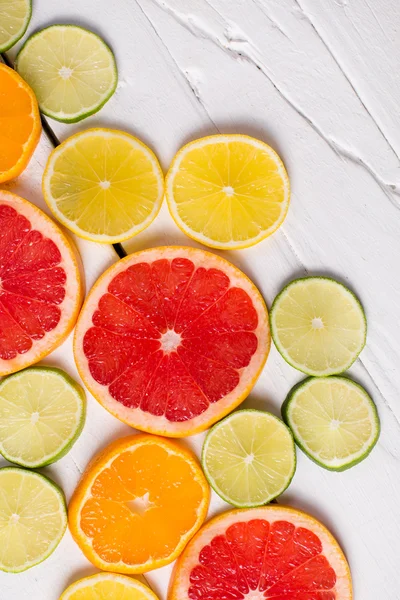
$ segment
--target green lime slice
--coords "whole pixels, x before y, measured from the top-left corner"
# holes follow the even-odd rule
[[[30,21],[32,9],[31,0],[0,0],[0,53],[4,52],[11,48],[24,34]]]
[[[54,462],[66,454],[78,437],[83,427],[85,416],[85,396],[82,388],[60,369],[46,367],[34,367],[23,370],[0,381],[0,452],[8,461],[30,468],[42,467]]]
[[[296,468],[296,457],[294,441],[291,432],[282,421],[270,413],[256,410],[242,410],[233,413],[215,425],[209,432],[203,445],[202,464],[204,472],[210,484],[220,497],[230,504],[239,507],[251,507],[260,506],[269,502],[281,494],[290,484]]]
[[[362,387],[345,377],[309,378],[295,386],[289,394],[282,407],[282,414],[285,421],[291,429],[297,444],[316,463],[329,470],[340,471],[350,468],[364,459],[371,451],[378,439],[380,430],[379,419],[375,405],[370,397]]]
[[[367,328],[365,315],[360,303],[353,293],[340,283],[332,279],[324,277],[310,277],[295,280],[288,284],[275,299],[270,312],[271,333],[277,349],[286,361],[295,368],[309,375],[324,376],[341,373],[350,367],[365,345]]]
[[[52,554],[62,538],[67,526],[67,513],[64,495],[57,485],[46,477],[38,473],[15,467],[0,468],[0,570],[16,573],[26,570],[40,563]]]
[[[83,28],[71,25],[54,25],[40,31],[29,38],[17,56],[16,67],[18,72],[32,88],[36,95],[40,109],[43,113],[59,121],[69,123],[76,122],[98,111],[114,93],[117,83],[117,68],[112,51],[99,36]]]

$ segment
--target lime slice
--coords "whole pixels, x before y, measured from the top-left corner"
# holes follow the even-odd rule
[[[291,432],[281,420],[269,413],[256,410],[241,410],[230,415],[215,425],[209,432],[203,445],[202,464],[204,472],[210,484],[219,496],[232,505],[239,507],[253,507],[266,504],[281,494],[289,485],[295,472],[296,462],[295,446]]]
[[[31,0],[0,0],[0,53],[4,52],[11,48],[24,34],[27,28],[31,18],[32,7],[31,6]]]
[[[0,468],[0,570],[17,573],[33,567],[47,558],[56,548],[64,534],[67,524],[67,514],[64,496],[61,490],[48,478],[38,473],[15,467]]]
[[[329,470],[340,471],[350,468],[364,459],[371,451],[378,439],[380,430],[379,419],[375,405],[370,397],[362,387],[345,377],[329,377],[327,378],[309,378],[294,387],[289,394],[282,407],[283,418],[292,430],[296,443],[316,463]]]
[[[17,70],[26,82],[31,86],[37,97],[40,109],[45,114],[57,120],[68,123],[76,122],[98,111],[108,100],[115,91],[117,83],[117,70],[113,53],[101,38],[92,32],[73,25],[53,25],[31,36],[24,45],[18,55],[16,63]]]
[[[122,131],[100,128],[81,131],[67,139],[52,152],[47,163],[43,178],[43,193],[46,201],[56,218],[69,229],[79,236],[89,240],[104,243],[114,243],[123,241],[137,234],[149,226],[159,212],[163,200],[164,178],[159,162],[153,152],[139,140],[131,135]]]
[[[81,432],[85,417],[85,396],[82,388],[61,370],[47,367],[34,367],[19,372],[2,380],[0,384],[0,452],[8,461],[30,468],[42,467],[56,461],[67,453]]]
[[[276,347],[286,361],[295,368],[309,375],[324,376],[340,373],[349,368],[364,347],[366,339],[366,321],[364,312],[360,303],[353,293],[340,283],[332,279],[324,277],[309,277],[292,281],[282,290],[273,303],[270,315],[271,331]]]

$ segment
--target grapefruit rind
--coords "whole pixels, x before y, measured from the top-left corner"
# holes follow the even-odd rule
[[[178,228],[190,238],[207,246],[212,248],[226,250],[247,248],[252,246],[272,235],[281,225],[285,219],[289,208],[290,200],[290,185],[288,176],[284,165],[278,154],[267,144],[259,140],[243,134],[230,134],[220,135],[218,134],[198,139],[188,143],[179,150],[173,159],[166,177],[166,194],[167,204],[171,215]],[[265,231],[260,232],[256,237],[240,242],[218,242],[190,228],[180,217],[174,197],[173,188],[174,178],[179,169],[181,161],[188,152],[195,148],[210,144],[221,143],[221,141],[226,143],[233,142],[245,142],[267,153],[274,161],[278,168],[279,173],[284,183],[285,197],[282,207],[281,215],[274,225]]]
[[[158,598],[149,586],[135,578],[113,573],[99,573],[83,578],[71,584],[62,594],[58,600],[75,600],[75,598],[82,598],[81,594],[87,588],[90,590],[93,586],[104,581],[109,581],[119,583],[129,589],[135,590],[137,592],[137,596],[136,600],[158,600]],[[74,595],[78,592],[77,596]]]
[[[287,363],[294,368],[310,376],[317,376],[321,377],[340,374],[349,369],[356,360],[363,349],[365,345],[367,336],[367,322],[365,312],[360,301],[354,293],[344,285],[331,277],[312,276],[310,277],[304,277],[293,280],[286,285],[279,293],[274,300],[270,312],[270,322],[271,336],[278,351]],[[362,316],[363,326],[363,340],[358,349],[354,354],[349,361],[340,366],[340,368],[327,369],[323,371],[319,371],[308,368],[307,366],[294,360],[280,342],[275,319],[276,313],[279,309],[279,303],[285,296],[293,285],[302,284],[308,280],[316,280],[325,281],[335,284],[340,287],[359,311]]]
[[[289,486],[294,476],[296,469],[296,455],[294,439],[292,432],[288,426],[280,419],[269,413],[253,409],[242,409],[234,412],[223,419],[212,427],[208,433],[203,445],[201,459],[202,467],[205,475],[210,485],[217,494],[226,502],[238,508],[252,508],[264,505],[270,502],[282,494]],[[218,429],[222,426],[226,425],[232,419],[239,418],[242,413],[251,413],[258,414],[263,417],[265,415],[269,418],[276,420],[282,427],[285,434],[287,433],[290,438],[293,451],[293,465],[290,473],[282,486],[271,494],[266,494],[261,502],[254,503],[239,503],[223,492],[216,482],[214,477],[211,473],[207,463],[207,452],[209,443],[212,436],[218,434]]]
[[[345,556],[337,541],[324,525],[309,515],[299,510],[283,506],[271,505],[264,507],[256,508],[231,510],[213,518],[204,525],[188,544],[176,563],[170,585],[168,596],[168,600],[187,600],[190,583],[190,575],[192,570],[199,562],[199,554],[203,547],[210,543],[214,537],[222,534],[232,525],[239,522],[246,522],[256,519],[264,519],[270,523],[281,520],[286,520],[292,523],[297,527],[303,527],[308,529],[318,536],[322,544],[323,553],[336,573],[337,580],[336,584],[337,600],[353,600],[352,583],[350,569]],[[260,598],[265,596],[260,593]]]
[[[64,380],[66,386],[73,390],[79,409],[79,413],[77,419],[75,428],[67,439],[63,440],[56,452],[42,457],[36,461],[25,461],[19,457],[9,454],[4,448],[3,442],[0,439],[0,454],[7,460],[22,467],[33,469],[45,467],[59,460],[67,454],[80,436],[84,426],[86,414],[86,399],[84,391],[80,385],[76,382],[66,373],[60,369],[52,367],[41,366],[28,368],[13,374],[0,382],[0,397],[4,382],[9,382],[11,378],[17,379],[28,377],[30,372],[35,371],[47,371]]]
[[[6,360],[0,359],[0,376],[8,375],[38,362],[58,347],[68,336],[74,327],[82,302],[84,290],[80,270],[79,256],[71,243],[54,222],[37,207],[24,199],[8,191],[0,190],[0,204],[8,204],[29,220],[32,229],[36,229],[46,237],[54,242],[61,254],[63,259],[60,264],[65,270],[67,277],[65,298],[59,306],[61,313],[60,321],[54,329],[46,334],[41,340],[36,340],[30,350],[24,354],[18,354],[14,359]],[[66,307],[71,307],[66,311]]]
[[[376,406],[371,398],[362,386],[346,377],[342,376],[333,376],[328,378],[323,378],[324,381],[339,380],[352,387],[356,388],[363,396],[370,412],[370,417],[373,428],[373,432],[370,439],[359,452],[350,456],[334,465],[322,460],[308,448],[300,433],[292,416],[291,412],[296,402],[296,398],[299,392],[310,386],[317,378],[310,377],[300,382],[292,388],[282,406],[282,417],[292,432],[297,446],[314,462],[327,470],[339,472],[344,471],[356,465],[364,460],[371,452],[379,439],[380,431],[380,421]]]
[[[229,413],[241,403],[248,396],[263,368],[268,356],[271,342],[267,308],[259,291],[250,279],[236,267],[224,259],[207,251],[187,247],[173,246],[166,246],[146,250],[131,254],[110,267],[97,281],[88,295],[82,309],[75,329],[74,340],[74,353],[76,365],[81,378],[90,392],[108,412],[126,424],[145,432],[172,437],[183,437],[195,434],[203,431]],[[87,359],[82,348],[84,334],[91,325],[91,318],[97,307],[100,297],[105,294],[111,279],[131,265],[141,262],[152,262],[161,258],[173,259],[183,256],[192,261],[196,268],[203,265],[207,268],[213,267],[221,270],[229,276],[232,285],[236,284],[247,292],[252,300],[258,315],[259,323],[255,332],[258,338],[258,348],[246,370],[250,373],[245,381],[241,380],[239,386],[222,399],[208,407],[203,413],[187,422],[172,423],[165,418],[146,413],[139,408],[135,409],[128,408],[112,398],[103,385],[96,382],[90,373]]]
[[[30,98],[32,111],[33,126],[29,137],[24,144],[24,150],[17,162],[8,171],[0,171],[0,183],[2,183],[13,179],[19,176],[24,171],[31,159],[35,149],[40,139],[42,129],[39,109],[37,101],[33,91],[30,87],[15,70],[0,62],[0,70],[6,71],[11,77],[15,79],[19,87],[23,88]],[[0,193],[6,193],[3,189]]]
[[[54,481],[42,474],[35,471],[24,469],[20,467],[4,467],[0,469],[0,474],[5,471],[23,472],[30,476],[39,478],[44,481],[42,482],[52,488],[59,500],[60,509],[60,513],[63,517],[63,526],[58,537],[53,542],[46,552],[36,560],[32,560],[17,568],[13,569],[7,568],[0,564],[0,571],[11,573],[21,573],[45,561],[54,552],[61,541],[67,528],[67,509],[65,497],[62,490]],[[40,519],[40,515],[38,515],[38,519]],[[34,504],[34,499],[31,500]]]
[[[92,459],[85,471],[71,499],[68,510],[69,526],[71,534],[87,558],[97,567],[105,571],[116,571],[123,574],[143,574],[150,570],[160,568],[174,561],[181,553],[187,543],[200,528],[206,517],[210,500],[210,490],[201,468],[192,452],[170,440],[145,434],[139,434],[117,440],[112,443]],[[183,536],[173,552],[166,558],[150,560],[145,563],[136,565],[128,565],[122,562],[114,563],[109,563],[101,559],[93,549],[92,541],[85,534],[80,525],[80,515],[83,507],[91,496],[91,488],[97,476],[105,469],[122,453],[133,447],[137,447],[146,444],[158,444],[170,454],[174,454],[186,460],[193,470],[193,478],[201,487],[203,495],[202,502],[198,509],[197,519],[192,528]]]

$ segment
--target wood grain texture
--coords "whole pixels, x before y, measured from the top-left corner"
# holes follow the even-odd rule
[[[338,474],[324,471],[299,452],[297,474],[281,501],[305,509],[320,519],[336,534],[351,563],[356,599],[397,598],[400,521],[398,505],[400,494],[400,371],[397,364],[400,353],[400,282],[398,265],[400,253],[400,130],[399,126],[400,8],[396,0],[327,0],[323,2],[305,0],[120,0],[116,3],[93,0],[70,0],[66,3],[36,0],[30,33],[53,22],[70,22],[89,27],[103,36],[115,51],[119,72],[118,92],[98,114],[76,125],[50,124],[61,140],[88,126],[114,126],[135,134],[153,147],[166,170],[175,152],[184,142],[216,131],[246,133],[268,142],[281,154],[289,173],[293,194],[289,214],[282,228],[271,238],[248,250],[221,253],[251,276],[269,303],[288,280],[304,274],[330,274],[347,284],[360,297],[367,314],[369,328],[367,345],[350,374],[368,389],[377,404],[382,423],[381,439],[368,459],[350,471]],[[0,600],[56,600],[67,583],[93,570],[67,535],[56,553],[40,567],[19,576],[0,575]],[[130,431],[106,413],[88,394],[88,422],[80,439],[69,455],[46,471],[54,476],[70,495],[91,455],[111,439]],[[292,385],[302,378],[274,349],[247,405],[266,408],[278,415],[281,404]],[[152,226],[125,245],[129,252],[151,246],[177,243],[196,245],[176,229],[165,206]],[[28,169],[16,184],[21,194],[41,205],[39,182],[50,147],[43,139]],[[110,249],[80,241],[89,286],[97,274],[114,259]],[[68,342],[45,362],[62,364],[76,377]],[[157,592],[165,598],[170,567],[148,575]],[[214,496],[211,513],[227,507]],[[201,447],[202,435],[189,441],[198,452]]]

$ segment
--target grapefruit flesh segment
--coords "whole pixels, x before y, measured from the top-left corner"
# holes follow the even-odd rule
[[[352,600],[352,589],[349,568],[340,547],[328,531],[319,522],[301,512],[283,507],[268,506],[260,509],[232,511],[215,518],[205,525],[189,544],[178,561],[171,587],[169,600],[222,600],[254,600],[258,599],[291,600]]]
[[[54,223],[38,209],[26,201],[8,192],[0,191],[0,375],[5,375],[25,367],[39,360],[53,350],[64,338],[74,325],[79,308],[82,294],[79,271],[72,249],[64,236]]]
[[[121,261],[106,272],[93,289],[79,319],[75,340],[75,357],[82,377],[91,391],[108,410],[127,423],[142,430],[174,436],[184,436],[206,428],[241,402],[250,391],[267,357],[270,342],[267,310],[259,292],[246,276],[225,260],[200,250],[186,248],[166,247],[137,253]]]
[[[86,556],[100,569],[128,573],[141,573],[172,562],[204,521],[209,504],[209,486],[194,455],[174,442],[163,438],[141,434],[117,440],[97,456],[87,470],[74,494],[69,507],[69,521],[72,534]]]

